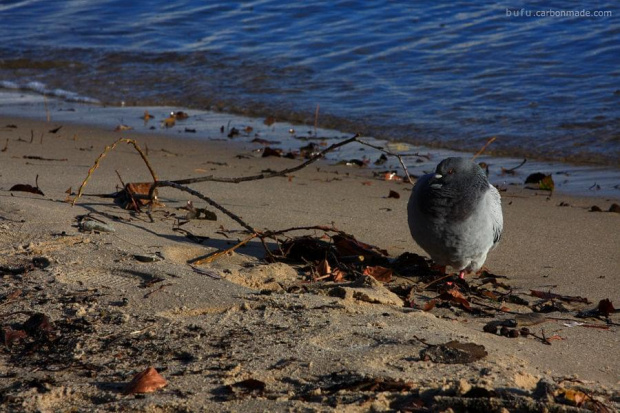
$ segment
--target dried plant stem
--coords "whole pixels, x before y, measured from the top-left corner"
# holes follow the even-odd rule
[[[354,140],[363,145],[369,146],[386,154],[387,155],[396,157],[401,165],[409,183],[414,184],[414,183],[403,160],[403,155],[396,154],[389,151],[383,148],[358,139]],[[410,154],[406,156],[422,156],[417,154]]]
[[[487,147],[497,139],[496,137],[491,137],[479,151],[473,156],[472,161],[474,160],[485,151]]]
[[[189,263],[193,265],[198,265],[210,263],[214,261],[220,257],[234,251],[238,248],[246,244],[253,239],[260,235],[256,233],[252,233],[252,234],[243,240],[239,242],[230,248],[224,250],[220,250],[213,253],[205,257],[200,257],[190,260]]]
[[[82,196],[84,188],[91,176],[98,167],[103,158],[120,143],[125,143],[133,145],[133,146],[140,155],[145,163],[155,182],[157,182],[158,178],[149,161],[145,154],[138,145],[136,141],[132,139],[120,138],[111,145],[106,146],[104,150],[98,157],[95,161],[94,165],[89,169],[87,176],[82,183],[75,198],[74,198],[72,202],[72,206],[74,206],[79,198]]]

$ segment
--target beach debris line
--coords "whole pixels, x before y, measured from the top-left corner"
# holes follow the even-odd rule
[[[38,185],[38,177],[39,175],[37,173],[35,180],[35,186],[33,187],[32,185],[26,184],[17,184],[12,186],[9,190],[10,191],[14,191],[27,192],[39,195],[44,196],[44,194],[40,189]]]

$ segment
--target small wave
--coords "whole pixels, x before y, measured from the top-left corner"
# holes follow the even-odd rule
[[[36,81],[29,81],[22,84],[11,81],[4,80],[0,82],[0,88],[5,89],[30,91],[42,95],[56,97],[66,101],[93,104],[100,104],[101,102],[97,99],[80,95],[78,93],[58,88],[54,89],[49,89],[44,83]]]

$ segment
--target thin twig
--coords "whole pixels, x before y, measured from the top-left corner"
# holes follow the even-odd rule
[[[369,146],[386,154],[386,155],[393,156],[397,157],[406,175],[409,182],[413,185],[415,183],[414,182],[411,177],[406,166],[405,165],[401,155],[393,153],[383,148],[358,139],[355,139],[355,141],[363,145]],[[408,156],[420,156],[416,154],[415,154],[411,154]]]
[[[148,195],[149,199],[153,199],[153,193],[157,187],[171,187],[191,194],[201,199],[230,217],[251,233],[255,234],[259,232],[240,218],[240,217],[206,196],[197,191],[173,181],[157,181],[152,184]]]
[[[488,146],[498,138],[494,137],[491,137],[482,148],[473,156],[472,161],[474,160],[485,151]]]
[[[232,247],[224,250],[220,250],[208,255],[209,256],[197,258],[189,261],[190,265],[199,265],[207,263],[211,263],[220,257],[229,253],[246,244],[253,239],[260,235],[256,233],[252,233],[252,234]]]
[[[513,172],[517,169],[523,166],[527,161],[527,159],[524,159],[520,164],[515,167],[508,169],[503,168],[503,172],[505,173],[509,173]]]
[[[75,198],[74,198],[72,202],[72,206],[74,206],[78,199],[82,196],[83,190],[88,181],[93,173],[98,167],[102,159],[106,156],[108,152],[114,149],[119,143],[123,143],[132,144],[136,150],[140,155],[145,163],[150,172],[152,177],[155,182],[158,180],[157,176],[150,163],[145,153],[141,149],[138,145],[136,141],[132,139],[120,138],[111,145],[106,146],[104,150],[98,157],[95,161],[94,165],[89,169],[87,176],[82,183]],[[152,196],[152,193],[149,195]]]
[[[319,111],[320,106],[317,102],[316,110],[315,111],[314,128],[314,136],[317,136],[317,130]]]

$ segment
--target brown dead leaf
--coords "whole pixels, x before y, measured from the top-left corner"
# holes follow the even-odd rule
[[[190,117],[189,116],[186,112],[180,111],[176,111],[178,112],[173,112],[171,115],[171,117],[173,117],[178,120],[184,120]]]
[[[335,282],[341,282],[345,281],[345,279],[346,273],[338,268],[335,268],[332,272],[332,280]]]
[[[331,275],[332,271],[331,267],[328,262],[327,259],[323,259],[316,267],[316,272],[319,277],[321,277]]]
[[[388,195],[387,198],[391,198],[398,199],[400,198],[400,194],[397,192],[393,190],[390,190]]]
[[[359,241],[350,236],[340,235],[335,235],[332,239],[339,255],[344,256],[363,256],[366,258],[375,257],[388,256],[387,251]]]
[[[175,126],[176,120],[176,118],[172,115],[167,118],[166,118],[162,121],[162,125],[167,128],[169,128]]]
[[[269,126],[273,125],[276,121],[275,117],[269,116],[262,122],[266,125]]]
[[[384,179],[387,181],[402,181],[402,178],[398,176],[395,172],[386,172],[384,175]]]
[[[44,194],[38,187],[34,187],[28,184],[16,184],[10,188],[10,191],[16,191],[27,192],[44,196]]]
[[[143,197],[148,197],[153,182],[138,182],[134,183],[130,183],[126,184],[124,189],[117,194],[116,199],[120,202],[124,209],[131,210],[138,210],[141,206],[145,206],[149,204],[150,200]],[[153,195],[157,196],[157,190],[155,190]]]
[[[159,374],[154,367],[148,367],[147,369],[135,375],[131,381],[125,387],[124,392],[125,394],[148,393],[153,392],[164,387],[168,384],[164,377]]]
[[[454,288],[441,293],[438,298],[446,301],[450,301],[456,304],[460,304],[465,310],[470,311],[472,310],[469,302],[464,295]]]
[[[422,306],[422,310],[427,312],[428,311],[432,310],[435,306],[437,302],[437,300],[433,299],[424,304],[423,308]]]
[[[379,281],[386,283],[390,282],[392,279],[393,270],[392,269],[379,266],[374,266],[370,267],[366,267],[362,274],[371,276]]]
[[[149,112],[145,110],[144,114],[142,118],[143,120],[148,121],[150,119],[154,118],[154,116],[149,114]]]
[[[599,303],[597,308],[600,314],[604,316],[604,317],[608,317],[613,313],[616,311],[616,310],[609,299],[604,299],[599,301]]]
[[[4,326],[0,331],[2,332],[3,338],[4,343],[7,348],[10,348],[14,342],[23,339],[27,337],[27,333],[22,330],[14,330],[9,326]]]
[[[579,407],[583,405],[587,401],[591,398],[588,395],[581,391],[576,389],[559,389],[557,393],[561,400],[571,405]]]
[[[268,146],[264,148],[263,152],[262,157],[267,157],[271,156],[280,157],[282,156],[282,149],[276,148],[272,148]]]

